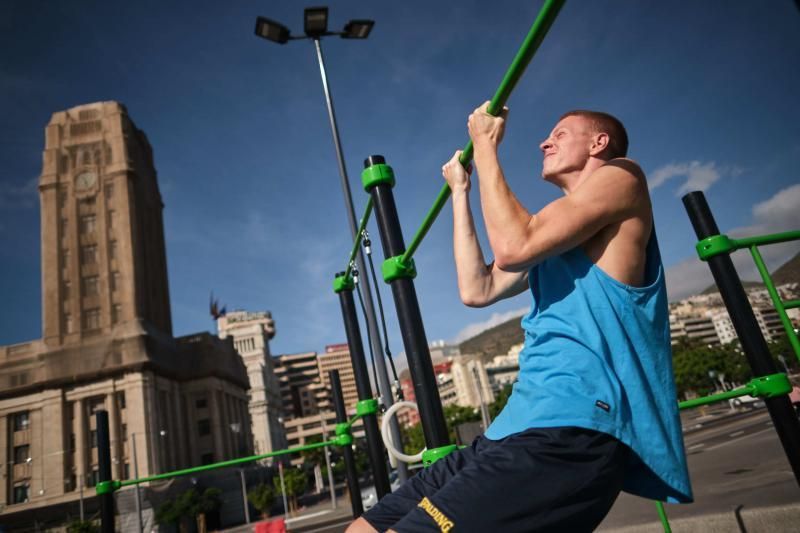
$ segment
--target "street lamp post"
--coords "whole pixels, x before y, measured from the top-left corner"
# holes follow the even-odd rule
[[[352,239],[356,239],[358,231],[358,223],[353,206],[351,193],[332,100],[327,77],[321,45],[321,37],[336,35],[348,39],[366,39],[371,31],[375,21],[363,19],[350,20],[341,32],[331,32],[327,30],[328,7],[306,8],[304,15],[304,36],[292,36],[289,30],[281,24],[264,17],[257,17],[255,32],[257,36],[281,44],[298,39],[312,39],[315,45],[335,149],[348,220]],[[381,343],[381,336],[377,323],[369,279],[367,275],[361,249],[359,248],[356,258],[357,268],[363,274],[360,278],[359,282],[364,293],[364,302],[368,329],[378,377],[377,388],[384,407],[393,404],[395,399],[389,379]],[[390,422],[393,442],[402,442],[398,421],[394,417]],[[406,464],[401,462],[398,465],[398,478],[404,482],[408,476]]]

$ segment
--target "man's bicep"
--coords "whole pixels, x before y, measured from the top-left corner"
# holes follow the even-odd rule
[[[632,216],[641,200],[642,184],[639,179],[626,170],[613,166],[607,166],[599,169],[573,193],[550,203],[538,213],[532,217],[524,253],[527,257],[527,264],[519,265],[514,270],[534,264],[548,257],[560,254],[583,243],[607,226]]]

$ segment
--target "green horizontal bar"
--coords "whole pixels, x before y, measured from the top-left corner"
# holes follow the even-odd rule
[[[518,82],[547,33],[566,0],[546,0],[524,41],[503,78],[488,107],[488,113],[494,116],[499,115],[508,98]],[[433,224],[450,195],[449,185],[445,184],[439,193],[433,205],[425,217],[422,224],[415,234],[400,261],[407,264],[410,260]],[[470,139],[463,150],[459,160],[465,169],[473,159],[473,145]]]
[[[352,265],[362,240],[363,233],[372,211],[373,205],[372,197],[370,196],[366,205],[365,212],[361,219],[354,244],[350,254],[344,276],[345,279],[349,278],[352,269]]]
[[[754,245],[757,246],[774,244],[796,240],[800,240],[800,230],[795,231],[791,231],[765,235],[761,236],[757,236],[747,237],[739,239],[735,239],[737,249],[748,248]]]
[[[160,480],[192,474],[251,462],[271,457],[295,453],[327,446],[333,446],[337,445],[336,440],[331,440],[273,452],[241,458],[180,470],[165,473],[138,479],[128,480],[119,482],[119,487],[129,486],[147,482]]]
[[[694,399],[684,401],[679,403],[679,409],[686,409],[718,402],[742,396],[751,394],[752,390],[748,387],[744,387],[738,389]]]
[[[788,300],[783,302],[784,309],[800,308],[800,300]]]

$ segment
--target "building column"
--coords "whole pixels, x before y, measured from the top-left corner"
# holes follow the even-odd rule
[[[112,390],[106,396],[104,404],[109,416],[109,430],[111,454],[111,469],[112,479],[118,480],[122,479],[121,472],[122,468],[121,461],[121,447],[119,425],[119,414],[117,409],[116,390],[112,385]]]
[[[73,430],[75,434],[75,463],[77,488],[86,487],[87,477],[86,466],[89,442],[88,438],[86,422],[85,399],[78,399],[73,402],[73,417],[74,425]]]
[[[64,494],[66,472],[65,468],[66,452],[64,424],[63,397],[60,390],[51,390],[44,393],[41,412],[42,426],[41,430],[43,481],[44,497],[50,498]]]
[[[223,410],[220,401],[220,396],[218,390],[209,389],[209,397],[212,416],[210,421],[214,443],[214,449],[215,460],[219,461],[227,458],[225,447],[225,437],[224,432],[227,427],[223,415]]]
[[[0,464],[0,472],[2,475],[2,482],[0,482],[0,504],[6,504],[10,501],[8,492],[9,482],[12,476],[12,472],[11,457],[9,441],[12,437],[8,427],[8,416],[0,416],[0,460],[2,460],[2,464]]]

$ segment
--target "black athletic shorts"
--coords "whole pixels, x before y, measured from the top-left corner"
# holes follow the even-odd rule
[[[630,450],[618,440],[606,434],[582,428],[563,427],[557,428],[530,429],[496,441],[479,436],[470,446],[452,453],[410,479],[394,493],[387,495],[362,517],[378,530],[383,532],[390,528],[400,533],[449,532],[484,532],[497,533],[553,531],[564,533],[591,531],[597,527],[609,511],[621,489]]]

